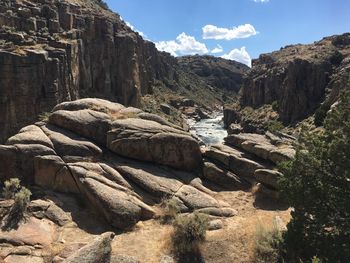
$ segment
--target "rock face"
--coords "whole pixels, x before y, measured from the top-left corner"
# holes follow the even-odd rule
[[[252,68],[245,77],[243,83],[242,90],[241,105],[246,106],[259,107],[265,104],[277,103],[278,111],[281,120],[286,124],[300,120],[313,113],[324,99],[328,91],[332,89],[335,81],[339,75],[345,75],[349,76],[349,71],[345,70],[348,64],[343,62],[349,59],[350,53],[349,43],[346,41],[350,36],[346,34],[342,36],[327,37],[320,41],[310,45],[298,45],[288,46],[278,51],[267,54],[260,55],[259,59],[253,60],[253,64]]]
[[[34,121],[39,113],[49,111],[58,103],[88,96],[107,98],[128,105],[139,106],[141,95],[149,93],[154,80],[163,78],[174,79],[175,75],[172,64],[176,64],[176,59],[165,53],[158,53],[153,43],[143,40],[141,36],[134,32],[120,19],[119,15],[113,13],[100,7],[91,0],[87,1],[17,1],[7,0],[0,3],[0,37],[1,41],[0,48],[0,107],[1,124],[0,141],[2,141],[25,125]]]
[[[174,199],[184,213],[196,210],[218,216],[230,216],[234,215],[228,204],[218,201],[211,190],[205,187],[197,174],[202,163],[202,157],[198,142],[188,133],[170,124],[161,118],[131,107],[127,108],[119,104],[99,99],[88,99],[66,102],[56,106],[46,122],[39,122],[24,128],[17,134],[9,138],[6,145],[0,145],[0,179],[3,180],[14,177],[20,178],[21,182],[64,193],[79,194],[92,210],[97,211],[100,217],[114,227],[120,229],[129,229],[139,221],[156,217],[157,212],[155,206],[165,198]],[[47,212],[41,217],[46,217],[60,225],[65,224],[65,219],[60,217],[60,213],[50,204],[40,202],[33,205],[34,210],[40,208]],[[208,170],[206,178],[219,185],[229,181],[234,183],[238,179],[233,176],[225,180],[218,179]]]

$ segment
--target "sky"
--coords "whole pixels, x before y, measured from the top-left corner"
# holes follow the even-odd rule
[[[350,32],[350,0],[106,0],[110,8],[121,15],[122,19],[146,39],[154,42],[159,50],[168,52],[175,56],[203,54],[216,56],[234,60],[251,65],[251,59],[256,58],[261,54],[271,52],[287,45],[300,43],[305,44],[319,40],[326,36]]]

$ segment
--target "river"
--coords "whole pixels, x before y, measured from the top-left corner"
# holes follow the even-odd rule
[[[199,121],[198,122],[193,119],[188,120],[188,123],[190,127],[190,132],[195,135],[206,145],[220,144],[224,142],[224,138],[227,136],[227,132],[224,128],[223,119],[223,113],[221,112],[217,112],[212,114],[211,118],[207,119],[203,119]]]

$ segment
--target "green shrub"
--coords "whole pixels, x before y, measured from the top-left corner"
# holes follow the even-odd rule
[[[31,194],[30,190],[20,185],[20,180],[16,179],[11,179],[5,182],[4,192],[3,194],[6,199],[14,199],[14,202],[12,206],[9,211],[4,218],[2,226],[2,229],[5,230],[16,228],[20,222],[24,217],[28,206],[30,202],[30,198]]]
[[[255,248],[254,254],[255,260],[254,262],[259,263],[274,263],[278,262],[281,256],[281,248],[283,244],[282,232],[278,228],[274,222],[272,230],[267,230],[262,224],[258,225],[256,233]]]
[[[270,121],[267,126],[268,131],[272,132],[276,132],[280,131],[285,128],[283,124],[281,123],[283,122],[278,121],[274,120],[276,121]]]
[[[329,103],[325,102],[315,111],[314,123],[316,127],[322,126],[327,115],[327,113],[330,109],[331,105]]]
[[[278,101],[274,101],[274,103],[273,101],[271,105],[273,110],[277,112],[279,110],[279,106]]]
[[[194,213],[187,216],[177,216],[173,223],[174,231],[172,237],[172,244],[173,250],[175,254],[180,262],[200,262],[201,260],[200,244],[204,243],[206,236],[206,232],[208,228],[208,218],[206,215],[199,213]]]
[[[295,259],[308,260],[316,254],[323,262],[348,262],[350,255],[350,161],[350,93],[342,95],[339,103],[327,116],[324,122],[324,132],[315,134],[305,133],[300,137],[297,152],[294,160],[283,164],[280,169],[283,174],[279,183],[282,194],[286,200],[294,209],[291,214],[292,218],[288,225],[288,229],[284,237],[287,251]]]
[[[161,220],[163,223],[171,223],[176,218],[180,211],[180,208],[178,204],[175,199],[169,198],[167,198],[163,200],[161,206],[163,209],[162,213]]]
[[[17,178],[11,178],[10,180],[6,181],[5,180],[3,191],[3,195],[5,199],[14,199],[16,194],[21,190],[20,180]]]

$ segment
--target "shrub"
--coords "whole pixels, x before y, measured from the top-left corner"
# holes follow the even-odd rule
[[[324,123],[324,132],[315,134],[305,133],[300,137],[297,152],[294,160],[283,164],[280,168],[283,175],[280,181],[280,188],[285,199],[295,210],[291,213],[292,219],[288,225],[288,229],[284,237],[287,251],[295,259],[300,258],[304,260],[316,255],[324,262],[348,262],[350,255],[350,182],[350,93],[342,95],[338,105],[329,112]]]
[[[331,105],[328,104],[330,103],[325,102],[316,110],[314,119],[314,123],[316,127],[322,126],[327,115],[327,113],[330,109]]]
[[[38,119],[43,122],[48,122],[49,118],[51,114],[52,113],[46,112],[42,112],[44,113],[39,114]]]
[[[277,112],[279,110],[279,106],[278,101],[274,101],[274,103],[273,101],[271,105],[273,110]]]
[[[280,131],[285,128],[283,124],[279,121],[275,121],[277,120],[273,121],[270,121],[267,126],[268,131],[272,132],[276,132]]]
[[[26,188],[20,185],[20,180],[16,179],[11,179],[5,182],[4,193],[4,197],[8,199],[14,199],[14,203],[5,217],[3,221],[2,229],[5,230],[16,228],[21,220],[24,218],[28,205],[30,202],[31,191]]]
[[[256,233],[255,248],[255,261],[253,262],[260,263],[273,263],[277,262],[280,258],[281,254],[281,248],[283,244],[282,232],[278,228],[275,222],[274,222],[272,230],[268,230],[261,224],[258,225]]]
[[[20,180],[17,178],[11,178],[10,180],[6,181],[5,181],[4,185],[5,185],[3,189],[3,195],[5,199],[14,199],[16,194],[21,190]]]
[[[205,241],[206,233],[208,226],[208,218],[206,215],[198,213],[194,213],[187,216],[177,216],[173,223],[174,231],[172,237],[172,244],[174,252],[180,262],[200,262],[201,260],[200,244],[201,244]]]
[[[178,204],[175,199],[173,199],[167,198],[163,200],[161,206],[163,208],[163,212],[161,217],[161,221],[164,223],[171,223],[176,218],[180,211],[180,208]]]

